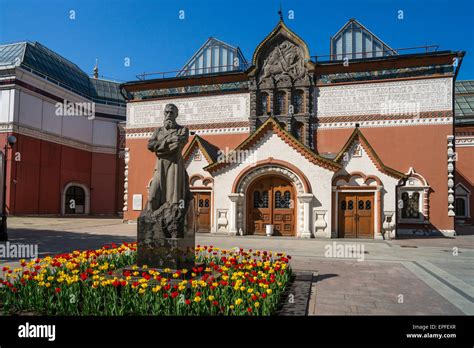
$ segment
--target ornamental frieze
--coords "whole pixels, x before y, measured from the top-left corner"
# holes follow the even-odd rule
[[[165,97],[196,94],[214,92],[227,92],[243,90],[248,90],[248,81],[240,81],[236,82],[219,84],[206,85],[186,86],[169,88],[161,89],[153,89],[134,92],[131,92],[134,100],[139,100],[155,98],[161,97]]]

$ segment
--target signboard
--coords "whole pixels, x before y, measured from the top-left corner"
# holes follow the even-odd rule
[[[134,194],[133,197],[133,210],[137,211],[141,211],[142,209],[142,194]]]

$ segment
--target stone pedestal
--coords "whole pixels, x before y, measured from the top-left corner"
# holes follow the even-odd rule
[[[164,269],[169,268],[173,270],[192,269],[195,265],[195,249],[194,212],[192,200],[189,205],[184,225],[184,232],[179,234],[181,237],[175,238],[170,236],[164,235],[158,224],[150,214],[143,214],[138,218],[137,225],[138,236],[137,257],[137,265],[141,268],[144,264],[150,268]]]

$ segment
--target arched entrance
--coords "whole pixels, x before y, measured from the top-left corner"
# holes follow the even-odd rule
[[[246,195],[247,199],[247,228],[248,234],[264,235],[266,231],[266,225],[274,225],[274,235],[279,236],[292,236],[296,235],[296,191],[292,183],[286,178],[282,176],[272,175],[268,175],[256,179],[249,187]]]
[[[68,183],[64,189],[62,196],[62,215],[85,214],[89,214],[90,204],[90,198],[88,189],[84,185],[77,183]]]

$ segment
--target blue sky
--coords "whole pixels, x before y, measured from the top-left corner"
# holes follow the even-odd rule
[[[136,75],[145,72],[179,70],[208,37],[212,36],[242,49],[246,58],[250,60],[256,46],[274,27],[278,20],[279,0],[177,0],[173,1],[157,0],[0,0],[0,44],[18,41],[38,41],[75,63],[90,75],[97,57],[101,76],[121,81],[136,80]],[[294,11],[294,19],[285,19],[286,24],[307,42],[312,56],[329,54],[329,37],[335,33],[351,18],[355,18],[393,48],[411,47],[429,44],[438,44],[441,50],[463,50],[467,52],[458,79],[474,79],[474,1],[470,0],[357,0],[323,0],[281,0],[285,17],[290,10]],[[399,10],[403,11],[403,19],[398,19]],[[184,19],[179,18],[180,10],[184,11]],[[75,19],[70,19],[71,11],[75,11]],[[125,65],[126,58],[130,59],[130,66]]]

